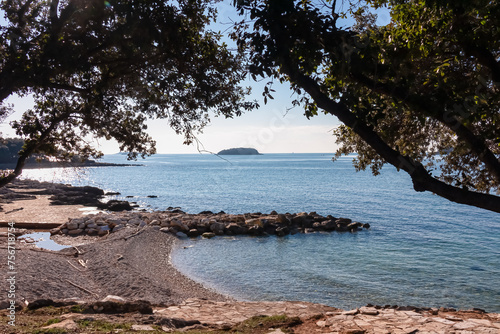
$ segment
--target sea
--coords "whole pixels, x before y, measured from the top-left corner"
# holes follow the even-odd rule
[[[349,310],[366,304],[426,307],[444,307],[462,309],[479,308],[491,312],[500,312],[500,214],[468,206],[456,204],[430,193],[418,193],[413,190],[410,177],[390,166],[384,167],[380,175],[374,177],[370,171],[356,172],[352,164],[352,156],[342,157],[334,162],[331,154],[267,154],[255,156],[219,156],[208,154],[163,155],[158,154],[136,162],[137,166],[117,167],[33,169],[24,171],[23,177],[46,181],[95,186],[121,194],[110,198],[133,201],[146,210],[164,210],[169,207],[179,207],[187,213],[196,213],[207,210],[237,214],[258,212],[269,213],[274,210],[280,213],[316,212],[320,214],[347,218],[372,225],[370,229],[352,233],[319,233],[261,237],[236,236],[207,239],[182,239],[171,255],[172,262],[183,273],[208,287],[240,300],[296,300],[320,303]],[[105,155],[103,162],[128,163],[123,154]]]

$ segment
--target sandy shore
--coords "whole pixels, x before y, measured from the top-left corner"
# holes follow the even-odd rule
[[[109,295],[119,296],[131,300],[145,300],[157,305],[169,305],[178,303],[188,298],[205,298],[217,300],[226,300],[227,298],[205,288],[179,273],[171,264],[169,259],[171,250],[176,241],[174,237],[149,229],[133,237],[126,239],[137,231],[130,229],[125,229],[110,235],[105,239],[94,240],[98,237],[78,237],[74,238],[60,236],[56,238],[59,243],[78,245],[58,252],[42,251],[31,245],[18,244],[19,248],[16,253],[17,287],[18,300],[30,302],[37,299],[51,299],[99,300]],[[6,249],[1,248],[0,257],[6,258]],[[0,247],[5,247],[5,238],[1,238]]]

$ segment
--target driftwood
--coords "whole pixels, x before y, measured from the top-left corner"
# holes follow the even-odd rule
[[[14,227],[17,228],[33,229],[44,230],[48,230],[59,227],[63,224],[57,223],[49,223],[27,222],[14,222]],[[12,223],[13,222],[4,221],[0,221],[0,227],[11,227]]]
[[[5,212],[5,214],[8,214],[23,210],[24,208],[22,207],[20,208],[18,208]]]
[[[93,295],[98,298],[99,298],[99,295],[85,288],[78,285],[67,279],[64,281],[66,281],[72,285],[80,289],[81,289],[81,290]]]
[[[82,251],[75,246],[72,246],[77,252],[78,255],[82,255],[86,253],[86,251]]]
[[[76,255],[74,254],[69,254],[61,253],[57,251],[45,250],[46,249],[33,248],[29,248],[29,250],[39,252],[43,252],[56,255],[70,256],[73,257]]]
[[[84,272],[84,270],[82,270],[77,267],[68,260],[66,261],[74,268],[78,271],[80,272]]]
[[[124,240],[127,240],[142,233],[143,231],[144,233],[144,229],[142,229],[137,232],[131,235],[124,237]]]

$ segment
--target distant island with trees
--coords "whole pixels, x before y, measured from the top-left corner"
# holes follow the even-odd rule
[[[27,158],[24,166],[26,169],[37,168],[69,167],[96,167],[119,166],[133,166],[130,164],[117,164],[113,163],[97,162],[93,160],[76,155],[70,158],[65,160],[38,153],[34,153]],[[7,170],[16,168],[19,156],[19,152],[23,149],[25,142],[22,138],[0,138],[0,170]]]
[[[257,149],[251,148],[243,148],[239,147],[241,148],[233,148],[222,150],[216,154],[220,155],[263,155],[256,150]]]

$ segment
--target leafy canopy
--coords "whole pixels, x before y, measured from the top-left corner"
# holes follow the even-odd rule
[[[453,201],[500,212],[500,198],[491,193],[500,192],[500,27],[500,4],[496,1],[392,0],[370,0],[349,5],[343,1],[344,12],[339,10],[336,1],[250,0],[233,1],[242,14],[251,19],[251,23],[243,22],[237,26],[234,35],[242,50],[246,50],[250,61],[249,69],[254,76],[268,76],[283,81],[289,81],[298,96],[296,103],[304,105],[306,117],[314,117],[319,111],[336,116],[343,124],[335,132],[340,148],[336,156],[357,152],[355,167],[360,170],[370,167],[376,175],[385,163],[389,163],[411,175],[415,191],[430,191]],[[391,22],[384,26],[377,26],[371,10],[382,6],[390,10]],[[353,26],[345,28],[339,26],[338,19],[347,15],[353,16],[357,22]]]
[[[208,121],[210,113],[230,117],[256,107],[255,103],[245,102],[244,97],[250,91],[239,84],[244,75],[240,54],[230,51],[221,40],[221,35],[206,28],[216,17],[214,6],[217,0],[181,0],[177,1],[135,0],[50,0],[5,0],[0,3],[6,22],[0,26],[0,102],[12,94],[33,95],[36,105],[11,124],[26,143],[20,154],[19,166],[12,175],[0,181],[2,185],[19,174],[24,160],[29,154],[37,152],[55,155],[65,152],[63,158],[78,154],[84,157],[101,155],[85,138],[93,137],[117,140],[122,151],[129,152],[129,158],[155,153],[154,142],[147,132],[145,121],[149,118],[167,119],[167,124],[180,134],[184,134],[186,143],[190,143]],[[9,109],[4,105],[0,111],[3,118]]]

